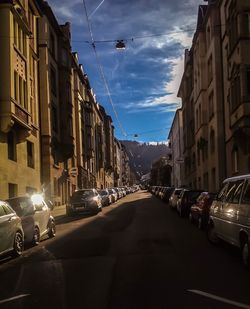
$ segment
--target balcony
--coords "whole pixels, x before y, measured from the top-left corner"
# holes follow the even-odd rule
[[[235,130],[235,128],[242,127],[240,128],[249,127],[250,125],[250,116],[249,118],[250,112],[250,103],[248,102],[244,102],[238,106],[233,112],[230,117],[230,123],[232,130]]]
[[[9,101],[11,102],[3,102],[1,103],[0,114],[0,131],[7,133],[14,126],[18,128],[17,132],[18,130],[19,138],[21,139],[30,135],[32,131],[31,120],[31,116],[29,112],[24,108],[18,104],[13,101]]]

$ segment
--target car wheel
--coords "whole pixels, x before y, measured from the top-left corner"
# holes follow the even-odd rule
[[[55,237],[56,233],[56,226],[54,221],[51,221],[49,228],[48,234],[49,238],[51,238]]]
[[[38,227],[36,226],[34,229],[32,244],[34,245],[38,245],[40,241],[40,231]]]
[[[219,243],[219,239],[216,233],[214,225],[211,221],[210,223],[209,221],[207,231],[207,235],[209,242],[213,244],[217,244]]]
[[[16,233],[14,238],[14,242],[12,255],[13,257],[17,257],[21,255],[23,251],[24,247],[24,243],[23,234],[19,231],[17,232]]]
[[[245,240],[242,247],[242,260],[245,267],[248,268],[250,267],[250,246],[248,240]]]
[[[199,217],[198,222],[198,227],[201,231],[203,228],[203,222],[202,217]]]

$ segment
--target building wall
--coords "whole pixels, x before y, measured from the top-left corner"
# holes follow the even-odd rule
[[[182,110],[180,109],[179,108],[176,112],[172,125],[170,130],[169,137],[171,148],[171,163],[172,161],[171,184],[175,187],[181,187],[183,179],[182,181],[183,175],[182,177],[183,169],[183,131]]]
[[[211,191],[217,191],[224,178],[249,172],[250,164],[250,145],[248,141],[250,133],[249,127],[250,123],[250,111],[248,107],[250,99],[250,37],[249,16],[250,4],[245,1],[230,1],[223,0],[210,2],[208,6],[199,6],[197,28],[190,51],[188,51],[189,65],[185,64],[185,69],[179,91],[182,101],[184,129],[185,185],[191,186]],[[192,118],[194,119],[195,129],[194,138],[195,148],[189,143],[188,132]],[[192,70],[192,94],[188,94],[185,84],[187,84],[190,66]],[[193,101],[194,110],[192,114],[188,114],[188,105]],[[190,172],[195,161],[194,174]]]
[[[38,57],[37,52],[37,31],[35,21],[41,17],[36,2],[25,0],[22,5],[13,5],[11,1],[0,4],[0,32],[1,42],[0,57],[5,60],[1,62],[0,77],[1,88],[0,95],[0,165],[0,199],[5,199],[13,195],[22,195],[33,190],[40,191],[40,143],[39,136],[37,78],[37,61]],[[30,31],[35,39],[30,40]]]
[[[226,171],[227,177],[248,173],[250,169],[250,141],[249,143],[250,132],[249,128],[250,124],[250,60],[250,18],[249,13],[250,9],[250,5],[249,1],[240,0],[238,1],[223,1],[220,1],[220,12],[222,28],[222,46],[224,74],[224,108],[226,153],[227,159]]]

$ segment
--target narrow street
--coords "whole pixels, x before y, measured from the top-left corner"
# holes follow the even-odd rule
[[[21,258],[13,260],[0,260],[0,308],[22,308],[27,309],[50,308],[59,309],[63,308],[106,309],[143,309],[188,308],[192,309],[221,308],[250,308],[250,279],[249,272],[242,266],[239,251],[224,244],[216,247],[208,243],[205,232],[199,230],[186,219],[181,218],[164,203],[145,191],[140,191],[124,198],[115,204],[105,208],[96,216],[88,217],[58,218],[57,227],[57,236],[53,239],[42,241],[39,246],[26,250]]]

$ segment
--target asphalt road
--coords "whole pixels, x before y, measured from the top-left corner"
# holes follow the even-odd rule
[[[215,247],[207,242],[205,231],[200,231],[186,219],[182,219],[164,203],[145,191],[141,191],[126,197],[115,204],[105,208],[97,216],[69,218],[59,218],[57,225],[57,234],[55,238],[42,241],[39,246],[25,250],[24,255],[20,258],[12,260],[7,259],[0,261],[0,309],[13,308],[36,309],[40,308],[69,309],[159,309],[190,308],[195,309],[218,308],[222,309],[239,308],[250,308],[250,272],[243,268],[238,250],[225,244]]]

